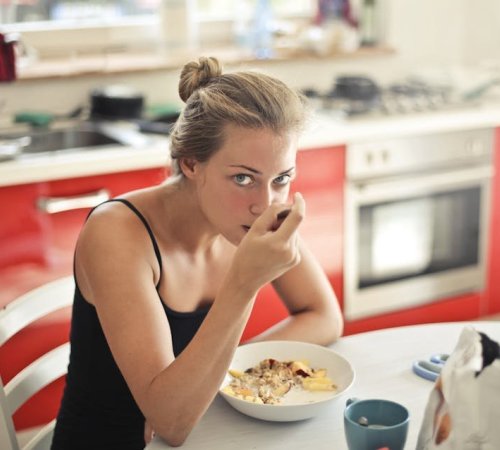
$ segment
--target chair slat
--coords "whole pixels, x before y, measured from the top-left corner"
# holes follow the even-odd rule
[[[70,276],[48,283],[25,294],[10,303],[0,311],[0,346],[16,333],[31,323],[43,317],[52,312],[72,304],[74,288],[74,281],[72,276]]]
[[[40,430],[23,448],[22,450],[50,450],[53,435],[56,422],[56,420],[54,419]]]
[[[9,411],[8,403],[1,379],[0,380],[0,449],[11,450],[19,450],[19,446],[16,435],[13,422],[12,417]]]
[[[46,353],[19,372],[4,387],[0,378],[0,450],[20,450],[20,444],[16,435],[12,418],[12,414],[31,397],[43,388],[67,373],[67,367],[69,362],[70,344],[66,343]],[[35,321],[53,312],[72,304],[75,285],[72,277],[65,277],[32,290],[10,303],[0,311],[0,346],[21,330]],[[55,419],[39,431],[22,450],[49,450],[55,424]]]
[[[47,385],[64,375],[67,371],[70,349],[69,343],[66,343],[45,354],[33,362],[16,375],[5,387],[5,392],[11,415],[25,402],[33,395]]]

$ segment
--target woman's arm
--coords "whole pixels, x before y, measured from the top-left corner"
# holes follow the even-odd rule
[[[290,312],[290,316],[250,340],[252,341],[271,340],[298,340],[325,345],[332,343],[342,335],[343,329],[343,317],[335,294],[322,268],[306,246],[301,240],[299,245],[301,257],[301,262],[273,282],[273,286],[287,307]]]
[[[246,323],[257,291],[262,286],[297,264],[300,257],[296,241],[296,232],[303,216],[304,205],[302,198],[298,197],[288,218],[276,232],[270,231],[280,206],[271,206],[254,224],[235,252],[232,264],[216,296],[215,301],[200,328],[186,349],[175,359],[173,352],[169,324],[155,288],[155,274],[157,263],[148,237],[138,220],[136,224],[125,223],[122,210],[116,214],[97,211],[90,217],[78,243],[76,264],[78,281],[86,288],[85,297],[95,305],[103,330],[112,353],[140,409],[155,431],[171,445],[181,445],[214,398],[225,375]]]

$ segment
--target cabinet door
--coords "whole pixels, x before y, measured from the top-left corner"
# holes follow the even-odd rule
[[[90,210],[89,206],[82,207],[80,202],[95,205],[100,203],[106,199],[116,197],[126,192],[154,185],[163,181],[165,177],[165,169],[152,169],[96,176],[54,181],[47,183],[44,197],[39,197],[37,201],[40,213],[49,224],[47,233],[45,237],[48,241],[45,246],[48,250],[45,256],[47,266],[57,271],[71,269],[74,249],[79,232]],[[51,204],[55,211],[51,211]]]
[[[15,186],[0,187],[0,203],[2,210],[2,220],[0,220],[0,270],[6,267],[23,262],[32,262],[39,263],[43,261],[43,256],[46,250],[43,246],[43,235],[45,231],[45,224],[35,207],[36,200],[41,194],[41,184],[28,184]]]
[[[488,262],[489,264],[487,285],[488,307],[487,314],[495,314],[500,312],[500,128],[497,128],[495,136],[495,175],[493,179],[492,192],[492,203],[490,229],[489,256]]]
[[[415,325],[424,323],[447,322],[474,320],[480,316],[484,297],[483,293],[471,293],[439,300],[439,302],[435,302],[420,306],[374,316],[353,321],[346,322],[344,328],[344,335],[349,335],[374,330],[399,326]]]
[[[306,202],[306,217],[300,228],[300,234],[318,260],[325,271],[340,302],[343,294],[342,270],[343,252],[343,212],[345,169],[345,147],[329,147],[300,151],[297,156],[297,177],[292,186],[292,192],[301,192]],[[288,316],[288,312],[271,285],[267,285],[259,292],[250,318],[241,340],[248,339],[258,334]]]

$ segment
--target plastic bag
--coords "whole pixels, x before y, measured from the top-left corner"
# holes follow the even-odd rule
[[[490,339],[485,334],[467,326],[462,332],[456,347],[448,359],[430,395],[426,408],[417,443],[417,450],[500,450],[500,353],[498,343]]]

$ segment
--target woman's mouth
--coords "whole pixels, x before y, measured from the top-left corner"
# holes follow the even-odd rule
[[[246,231],[244,232],[248,232],[250,228],[250,226],[244,225],[242,225],[242,228]]]

